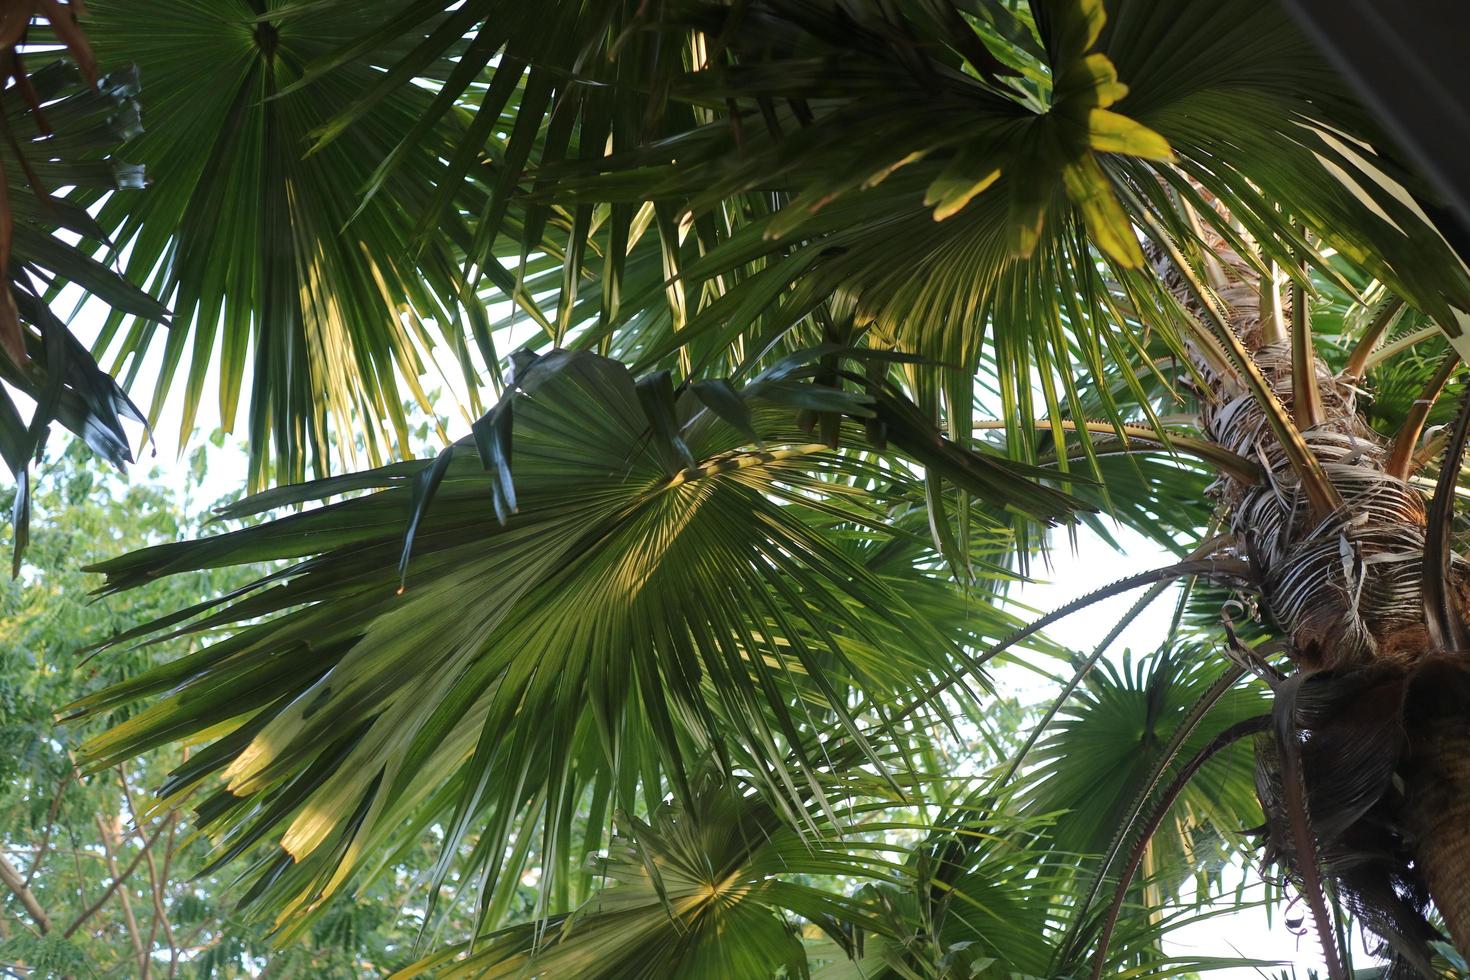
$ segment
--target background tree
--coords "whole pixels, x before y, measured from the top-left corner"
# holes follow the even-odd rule
[[[96,977],[255,977],[264,966],[276,977],[354,977],[383,973],[411,960],[417,925],[406,906],[414,879],[433,859],[429,848],[402,853],[387,878],[359,902],[342,903],[288,948],[272,948],[266,929],[236,913],[233,870],[211,869],[208,848],[196,838],[187,812],[153,812],[151,790],[192,751],[172,746],[88,777],[74,766],[76,746],[96,725],[58,724],[60,709],[81,689],[114,683],[187,651],[191,640],[172,640],[107,658],[87,658],[86,649],[144,617],[191,604],[237,583],[239,574],[215,571],[166,580],[107,607],[81,600],[96,582],[78,564],[124,549],[200,532],[205,445],[191,455],[187,485],[168,489],[144,475],[127,484],[100,473],[77,447],[39,465],[31,558],[41,570],[4,583],[0,627],[0,841],[6,913],[0,956],[8,975]],[[445,927],[451,937],[466,927],[461,917],[451,916]]]

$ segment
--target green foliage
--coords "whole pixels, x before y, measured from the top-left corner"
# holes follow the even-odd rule
[[[385,882],[356,901],[339,903],[290,949],[272,949],[265,930],[237,914],[234,874],[208,872],[208,849],[192,838],[193,818],[150,812],[148,794],[188,754],[173,745],[87,777],[77,775],[73,762],[80,741],[99,728],[93,723],[57,724],[64,705],[82,691],[119,682],[186,652],[190,641],[172,640],[92,658],[86,653],[139,621],[198,601],[238,582],[238,573],[208,571],[171,578],[104,605],[86,599],[98,580],[78,566],[97,557],[201,532],[204,513],[197,479],[170,490],[146,479],[128,483],[98,473],[83,451],[75,449],[40,466],[32,557],[45,570],[0,583],[0,850],[21,872],[52,927],[44,936],[13,893],[5,891],[5,923],[0,932],[0,960],[22,963],[39,977],[139,976],[134,937],[151,955],[154,974],[204,978],[249,977],[269,962],[273,977],[349,977],[387,970],[409,957],[417,927],[399,912],[408,893],[401,891],[433,858],[429,849],[405,850]],[[124,875],[123,884],[92,911],[115,877],[111,860]]]
[[[528,962],[566,976],[728,976],[728,963],[745,963],[747,975],[840,976],[849,968],[898,977],[1049,975],[1048,958],[1061,955],[1068,907],[1091,879],[1046,855],[1078,849],[1065,827],[1102,827],[1115,818],[1088,783],[1065,790],[1044,758],[1035,817],[1005,817],[940,773],[962,758],[979,779],[1013,752],[1023,718],[1008,701],[965,724],[966,741],[950,744],[917,728],[867,762],[857,741],[835,741],[825,750],[828,775],[799,789],[796,822],[775,794],[699,769],[670,801],[620,797],[606,802],[580,791],[541,834],[533,818],[512,823],[510,858],[488,916],[445,903],[433,924],[441,951],[413,965],[409,975],[518,975]],[[75,779],[69,753],[97,723],[56,727],[52,714],[76,688],[125,682],[191,659],[188,637],[80,660],[78,648],[116,639],[138,621],[234,588],[251,568],[196,571],[128,591],[103,606],[57,601],[94,583],[74,566],[94,555],[199,533],[195,483],[180,498],[151,484],[127,485],[94,475],[76,453],[50,466],[37,509],[36,554],[54,571],[10,582],[4,655],[5,841],[13,854],[52,841],[32,885],[55,923],[71,922],[108,877],[64,860],[100,862],[108,832],[123,867],[169,818],[143,809],[143,789],[164,779],[178,793],[183,758],[171,743],[143,752],[139,760]],[[212,803],[191,800],[153,852],[163,866],[158,888],[184,977],[242,976],[264,962],[278,976],[362,976],[412,961],[420,922],[410,913],[444,846],[432,820],[453,803],[443,796],[404,826],[385,820],[393,845],[352,892],[281,923],[291,942],[273,945],[268,925],[233,908],[244,892],[190,829],[210,830]],[[936,561],[923,536],[923,505],[902,504],[901,480],[887,490],[895,535],[868,530],[834,538],[830,558],[867,570],[892,606],[903,604],[972,645],[1013,622],[964,600],[924,569]],[[126,918],[115,895],[69,941],[21,930],[6,940],[6,954],[40,972],[102,974],[132,971]],[[1102,672],[1057,738],[1087,730],[1086,717],[1109,703],[1125,733],[1159,731],[1158,711],[1177,711],[1192,696],[1165,659],[1153,674]],[[452,466],[424,517],[406,596],[431,590],[437,537],[465,480],[481,520],[495,520],[475,471]],[[524,379],[515,457],[555,464],[536,440],[563,374]],[[916,666],[892,660],[895,641],[864,641],[856,632],[839,647],[876,682],[911,683]],[[1203,964],[1158,958],[1158,928],[1144,918],[1119,945],[1119,957],[1174,976]],[[543,480],[564,476],[528,462],[515,469],[520,513],[535,512]],[[143,863],[125,881],[141,931],[150,931],[152,882]],[[750,417],[773,450],[785,413],[756,403]],[[226,834],[222,842],[275,866],[274,848]],[[709,417],[705,431],[683,437],[700,457],[724,425]],[[621,750],[645,767],[666,764],[630,737]],[[159,927],[153,940],[156,970],[170,963],[170,937]],[[383,552],[382,588],[395,584],[396,537]],[[809,743],[782,764],[809,773],[817,750]],[[464,830],[469,855],[491,850],[481,825]],[[463,958],[473,922],[511,923],[481,938]],[[915,794],[950,803],[936,821],[914,806]],[[1222,801],[1203,816],[1239,826],[1240,812]],[[838,516],[841,527],[873,509],[855,497]],[[613,369],[594,358],[577,358],[587,380]],[[224,547],[231,537],[215,531],[190,548]],[[1173,875],[1199,865],[1170,852]],[[585,895],[574,914],[541,915]],[[940,858],[955,840],[969,841],[960,857]],[[250,514],[254,503],[227,503],[225,513]],[[272,523],[237,532],[269,538]],[[468,880],[468,870],[455,865],[447,884]],[[202,475],[209,459],[202,448],[191,469]],[[800,499],[788,495],[780,506],[802,514]],[[178,546],[153,544],[155,556],[176,554]],[[556,880],[589,859],[584,875]],[[596,773],[596,753],[575,759]],[[729,471],[748,482],[752,467]],[[624,729],[636,734],[638,711]]]
[[[206,5],[179,0],[139,13],[133,4],[105,2],[90,5],[87,26],[103,64],[133,63],[158,93],[176,92],[151,104],[144,127],[121,151],[153,172],[170,175],[143,194],[113,194],[96,211],[97,223],[124,253],[126,273],[174,311],[170,329],[116,312],[96,342],[103,351],[116,340],[119,361],[132,357],[131,380],[149,351],[161,349],[160,369],[148,380],[155,396],[148,416],[156,421],[166,400],[182,399],[182,440],[191,431],[207,385],[218,386],[220,416],[227,429],[235,424],[248,370],[251,380],[245,423],[252,449],[251,485],[299,480],[309,459],[319,474],[331,466],[329,436],[363,435],[369,464],[412,453],[403,398],[411,395],[425,413],[432,410],[419,381],[426,371],[423,353],[441,343],[473,371],[460,323],[458,252],[468,246],[468,233],[454,215],[442,218],[433,241],[415,240],[413,220],[432,190],[408,170],[388,180],[376,202],[360,207],[359,189],[379,161],[425,112],[433,97],[416,86],[404,86],[376,104],[374,118],[321,152],[305,156],[307,134],[351,105],[377,76],[370,60],[353,58],[307,93],[285,94],[312,61],[332,53],[363,21],[360,6],[322,10],[281,21],[261,17],[282,3],[258,4],[242,0]],[[460,136],[451,119],[414,143],[406,161],[421,168],[452,152]],[[379,55],[406,50],[415,38],[403,33]],[[350,438],[338,438],[344,460],[354,460]],[[465,314],[484,319],[473,303]]]
[[[227,428],[245,407],[251,490],[206,527],[165,492],[93,478],[74,466],[38,506],[37,567],[9,585],[3,671],[7,844],[67,834],[78,861],[128,857],[163,826],[136,909],[201,974],[244,972],[268,955],[278,973],[621,976],[1029,977],[1085,975],[1114,892],[1124,913],[1104,966],[1134,977],[1175,976],[1221,964],[1166,956],[1161,938],[1200,909],[1176,904],[1192,879],[1206,901],[1258,815],[1239,746],[1205,763],[1205,784],[1167,788],[1220,733],[1262,711],[1261,685],[1219,654],[1223,588],[1189,596],[1164,652],[1121,664],[1029,637],[1006,595],[1058,522],[1120,523],[1183,556],[1212,536],[1211,476],[1260,468],[1199,439],[1193,355],[1229,371],[1231,334],[1192,321],[1151,262],[1166,254],[1203,304],[1224,291],[1207,237],[1314,294],[1322,351],[1341,364],[1390,297],[1411,305],[1369,374],[1375,425],[1396,431],[1470,304],[1470,275],[1421,216],[1424,188],[1282,10],[1257,0],[755,0],[745,3],[627,0],[395,0],[366,11],[359,0],[92,0],[87,26],[104,67],[139,66],[146,124],[116,151],[156,175],[147,191],[72,180],[93,223],[73,233],[116,249],[128,280],[56,270],[113,306],[95,346],[189,432],[213,387]],[[16,932],[11,954],[48,969],[129,969],[130,927],[119,896],[67,942]],[[121,391],[95,370],[51,399],[104,457],[123,458]],[[1026,716],[991,690],[990,661],[1076,672],[1058,701]],[[459,372],[469,433],[453,444],[423,383],[437,357]],[[84,907],[98,876],[62,870],[53,854],[33,882],[44,909]],[[41,440],[0,406],[4,459],[20,473]],[[415,411],[433,414],[444,449],[413,459]],[[103,97],[132,99],[128,86],[75,96],[88,133]],[[82,561],[105,574],[104,603],[82,608]],[[51,715],[66,701],[80,716],[58,732]],[[1118,880],[1135,854],[1143,877]]]
[[[467,873],[483,874],[479,912],[491,920],[525,853],[502,866],[518,825],[521,838],[541,828],[546,880],[565,877],[599,846],[612,808],[653,807],[667,786],[687,794],[692,759],[740,769],[774,803],[812,792],[830,808],[810,771],[840,742],[877,763],[871,743],[885,728],[877,706],[902,705],[912,687],[955,678],[962,644],[999,636],[1017,624],[998,610],[951,601],[947,579],[929,572],[936,560],[896,518],[917,512],[923,492],[901,466],[833,451],[790,428],[792,407],[817,404],[881,418],[887,407],[798,380],[797,365],[758,380],[741,394],[765,450],[745,451],[746,438],[689,394],[676,401],[612,360],[585,353],[556,353],[530,364],[476,435],[436,459],[269,493],[230,508],[231,516],[352,490],[384,489],[225,535],[161,547],[102,563],[108,590],[128,589],[168,571],[268,560],[301,560],[210,607],[191,609],[190,633],[241,623],[234,636],[78,702],[93,713],[158,693],[166,697],[86,744],[87,766],[105,767],[193,732],[226,735],[164,790],[174,795],[219,774],[226,782],[203,823],[228,856],[278,833],[285,853],[257,866],[252,897],[297,913],[315,909],[372,855],[439,821],[447,830],[437,886],[476,826],[489,831],[468,856]],[[1018,480],[1004,459],[950,450],[955,470],[994,487]],[[572,813],[585,805],[593,815],[581,840],[570,834]],[[831,740],[810,746],[804,733],[815,723],[831,727]],[[137,629],[140,636],[177,626],[173,615]],[[893,416],[891,439],[904,439],[902,414]],[[288,935],[310,919],[300,913],[286,924]]]

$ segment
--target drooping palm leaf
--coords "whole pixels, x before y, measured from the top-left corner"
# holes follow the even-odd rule
[[[1220,886],[1220,870],[1254,846],[1245,831],[1260,824],[1260,810],[1254,792],[1252,759],[1247,744],[1236,744],[1209,756],[1195,772],[1187,764],[1220,732],[1247,721],[1263,722],[1269,703],[1264,689],[1240,686],[1241,669],[1222,671],[1218,659],[1189,644],[1132,662],[1125,654],[1122,671],[1106,662],[1088,676],[1084,692],[1062,706],[1063,717],[1040,747],[1032,780],[1022,789],[1023,807],[1037,812],[1064,811],[1049,838],[1059,860],[1070,867],[1076,854],[1101,855],[1099,861],[1083,860],[1079,885],[1085,896],[1069,910],[1068,938],[1059,944],[1053,968],[1084,959],[1083,952],[1097,943],[1099,896],[1138,897],[1129,907],[1146,921],[1165,901],[1178,899],[1180,886],[1193,879],[1202,895]],[[1132,881],[1119,880],[1135,857],[1144,872]],[[1172,777],[1183,780],[1177,792],[1169,792]],[[1147,824],[1155,810],[1162,814],[1155,827]]]
[[[724,7],[665,17],[661,28],[702,29],[719,53],[671,83],[672,96],[738,114],[599,161],[560,167],[531,196],[567,206],[633,207],[652,198],[680,231],[659,236],[684,299],[664,318],[668,288],[650,289],[622,305],[623,335],[636,334],[639,363],[691,370],[723,360],[737,370],[750,363],[750,339],[761,352],[805,331],[869,332],[935,363],[911,369],[922,403],[959,433],[968,430],[971,378],[991,356],[1010,445],[1025,458],[1034,418],[1079,419],[1089,388],[1111,394],[1118,367],[1128,363],[1126,401],[1151,414],[1138,374],[1146,326],[1171,334],[1180,312],[1146,275],[1130,270],[1131,223],[1194,246],[1183,204],[1213,215],[1202,193],[1222,202],[1255,240],[1262,258],[1286,268],[1305,247],[1301,234],[1274,216],[1283,205],[1314,234],[1432,312],[1450,332],[1470,293],[1461,265],[1407,204],[1396,181],[1414,182],[1369,148],[1344,142],[1335,132],[1378,141],[1373,125],[1283,16],[1259,3],[1201,7],[1180,18],[1171,5],[1134,0],[1117,4],[1115,28],[1103,28],[1100,6],[1040,3],[1037,36],[1052,77],[1015,89],[967,61],[949,35],[936,35],[922,13],[857,6],[843,12],[773,1],[733,26]],[[1087,139],[1052,146],[1051,128],[1071,118],[1075,65],[1091,66]],[[943,208],[948,170],[966,163],[966,154],[980,154],[966,207]],[[1103,399],[1101,415],[1117,426],[1130,421],[1116,396]],[[591,336],[618,345],[618,331],[599,324]],[[1270,39],[1259,46],[1232,42],[1248,33]],[[910,37],[933,39],[915,55]],[[962,117],[974,133],[944,123]],[[1092,458],[1086,433],[1073,437]]]
[[[809,6],[776,0],[746,10],[699,4],[574,3],[557,5],[555,26],[505,0],[390,5],[367,24],[350,2],[283,3],[241,10],[197,20],[222,45],[213,61],[247,73],[273,63],[281,98],[253,102],[252,120],[280,114],[279,165],[298,180],[293,214],[325,248],[327,281],[354,298],[343,314],[353,351],[329,377],[309,346],[296,351],[338,416],[392,417],[387,360],[416,378],[404,339],[380,317],[353,247],[421,258],[384,274],[391,303],[407,299],[423,318],[451,320],[464,287],[451,272],[461,259],[542,324],[549,338],[612,345],[649,365],[729,373],[799,326],[813,335],[836,295],[856,301],[856,326],[956,369],[916,371],[947,404],[953,433],[965,431],[969,376],[993,345],[1008,422],[1079,415],[1080,391],[1136,355],[1140,318],[1165,326],[1171,315],[1127,269],[1142,261],[1130,224],[1145,206],[1177,230],[1182,219],[1158,179],[1189,200],[1199,186],[1225,204],[1271,258],[1287,261],[1301,237],[1276,230],[1276,202],[1290,202],[1291,216],[1455,329],[1451,304],[1470,305],[1464,274],[1392,182],[1414,182],[1388,158],[1352,140],[1383,140],[1284,14],[1247,0],[1178,12],[1157,0],[1039,2],[1032,13],[1011,3]],[[283,464],[310,440],[321,451],[323,422],[300,385],[271,404]],[[182,190],[144,218],[152,256],[163,255],[169,236],[202,220],[205,199]],[[173,39],[131,35],[123,12],[107,23],[141,58],[165,58]],[[196,404],[217,317],[206,314],[196,335],[189,403]],[[200,173],[209,140],[158,144],[185,173]],[[226,409],[238,394],[245,328],[236,323],[225,373]],[[196,272],[204,312],[245,281]],[[1111,294],[1092,258],[1099,253],[1116,265],[1127,295]],[[220,126],[229,98],[218,93],[198,111]],[[298,334],[326,327],[305,305]],[[489,361],[493,332],[481,323],[473,332]],[[356,233],[337,234],[366,193]],[[559,309],[544,315],[536,296],[551,293]],[[266,438],[266,412],[257,409],[253,435]],[[1109,401],[1105,417],[1121,423],[1125,411]],[[1075,355],[1087,370],[1069,381]]]
[[[265,477],[265,442],[275,443],[281,477],[299,476],[303,455],[324,455],[330,429],[359,424],[370,459],[389,444],[375,436],[385,421],[402,433],[398,380],[416,384],[431,334],[404,329],[388,307],[409,303],[412,323],[445,326],[451,360],[497,370],[495,333],[457,275],[462,267],[539,321],[546,335],[682,374],[748,370],[767,352],[869,332],[938,363],[906,370],[926,409],[968,440],[970,377],[992,358],[1011,452],[1034,459],[1031,419],[1082,418],[1089,388],[1107,393],[1098,406],[1112,424],[1152,420],[1136,371],[1146,324],[1167,327],[1174,315],[1137,272],[1139,207],[1183,229],[1172,195],[1194,198],[1198,186],[1225,202],[1271,258],[1286,259],[1301,239],[1273,230],[1276,201],[1291,201],[1292,216],[1453,326],[1449,302],[1464,302],[1463,274],[1379,177],[1410,178],[1331,133],[1376,140],[1378,135],[1284,16],[1256,3],[1176,13],[1153,0],[1121,0],[1106,17],[1100,4],[1058,0],[1027,9],[987,1],[961,13],[944,4],[813,6],[774,0],[742,15],[715,5],[559,4],[554,31],[518,3],[394,4],[365,24],[353,3],[282,3],[257,9],[241,0],[238,10],[180,13],[207,42],[190,46],[222,84],[185,91],[179,73],[159,82],[180,94],[160,122],[177,130],[139,148],[168,155],[179,189],[108,213],[124,240],[147,241],[134,263],[162,296],[177,292],[196,331],[174,330],[164,345],[164,382],[187,361],[186,426],[198,403],[218,338],[224,413],[232,417],[251,343],[257,362],[251,425],[257,483]],[[258,225],[286,216],[310,241],[241,240],[237,249],[192,247],[215,208],[245,215],[245,197],[274,189]],[[116,48],[175,72],[171,44],[104,4],[100,15]],[[268,317],[247,318],[241,290],[270,267],[281,306]],[[276,172],[265,172],[266,148],[232,145],[234,130],[271,134]],[[120,341],[123,352],[153,344],[153,331],[135,326]],[[1097,465],[1089,435],[1058,436]],[[1098,272],[1097,254],[1111,262],[1123,294]],[[209,119],[219,138],[197,139],[198,119]],[[260,267],[262,250],[296,258]],[[251,125],[224,124],[233,104]],[[250,78],[278,94],[246,94]],[[471,333],[485,364],[469,356]]]
[[[8,344],[0,354],[0,456],[17,480],[12,519],[16,567],[26,544],[30,463],[44,445],[51,423],[59,422],[110,463],[119,467],[133,459],[123,418],[143,419],[119,386],[97,366],[90,354],[49,306],[48,300],[66,284],[74,284],[119,310],[158,324],[168,311],[91,254],[107,235],[74,198],[81,193],[119,192],[142,185],[142,170],[114,156],[120,142],[138,131],[137,73],[126,68],[104,76],[89,88],[77,67],[64,61],[55,61],[13,80],[0,94],[0,125],[5,135],[0,176],[3,180],[8,265],[4,287],[5,302],[13,307],[20,354]]]
[[[1282,201],[1324,242],[1351,256],[1455,329],[1450,304],[1466,305],[1470,287],[1453,256],[1383,179],[1413,180],[1367,149],[1350,146],[1332,132],[1376,141],[1372,125],[1282,14],[1261,3],[1200,6],[1182,17],[1169,3],[1119,2],[1107,28],[1100,4],[1040,3],[1039,58],[1010,53],[1020,66],[1041,69],[1039,83],[1005,82],[960,54],[971,49],[915,8],[828,8],[771,2],[737,18],[719,6],[676,8],[648,29],[703,30],[717,53],[670,82],[670,93],[700,106],[727,105],[736,114],[596,162],[603,176],[578,181],[586,165],[561,167],[531,191],[546,202],[636,204],[651,199],[693,217],[675,250],[685,297],[704,297],[662,329],[655,351],[759,330],[763,343],[778,337],[838,292],[857,302],[857,324],[961,371],[948,391],[953,400],[992,336],[1009,414],[1031,399],[1030,370],[1062,374],[1072,358],[1060,339],[1073,334],[1097,382],[1108,358],[1130,357],[1129,343],[1112,336],[1138,316],[1168,322],[1136,281],[1121,309],[1098,280],[1082,230],[1115,263],[1133,265],[1125,213],[1144,206],[1177,229],[1177,208],[1156,185],[1161,177],[1188,198],[1196,180],[1246,226],[1269,256],[1287,262],[1301,237],[1267,216]],[[930,215],[968,156],[975,170],[966,207]],[[1077,398],[1058,377],[1047,411],[1075,410]],[[663,290],[649,290],[631,310],[664,303]],[[1135,184],[1137,192],[1106,205],[1115,184]],[[771,188],[785,192],[776,207],[760,203]],[[1070,74],[1088,68],[1085,98]],[[1267,38],[1260,45],[1235,43],[1243,36]],[[1068,166],[1094,175],[1067,177]]]
[[[54,0],[32,0],[27,3],[10,4],[0,17],[0,58],[7,84],[13,81],[16,94],[24,98],[32,110],[34,122],[42,136],[48,132],[40,104],[40,97],[24,66],[23,48],[34,22],[62,41],[88,83],[96,86],[97,68],[85,35],[76,24],[77,7]],[[28,357],[25,340],[9,278],[15,216],[9,202],[9,188],[0,183],[0,272],[5,277],[0,286],[0,349],[15,364],[24,364]],[[17,147],[10,164],[26,170],[29,164]],[[33,171],[26,174],[32,181],[32,191],[45,198],[46,190],[38,185]]]
[[[417,138],[383,195],[361,209],[360,188],[375,166],[426,112],[433,94],[412,84],[397,89],[345,138],[309,157],[310,134],[377,82],[372,60],[350,59],[306,94],[283,94],[312,60],[341,46],[361,24],[361,5],[282,20],[272,16],[276,4],[236,0],[206,5],[179,0],[146,8],[105,0],[88,6],[87,24],[103,66],[135,62],[153,95],[145,111],[146,127],[124,149],[153,173],[169,175],[141,195],[115,195],[98,207],[97,222],[125,254],[127,274],[176,311],[171,330],[114,314],[98,341],[152,398],[149,416],[156,419],[168,401],[180,406],[185,439],[210,388],[217,388],[220,417],[227,429],[235,424],[244,398],[253,485],[302,480],[308,460],[319,475],[332,467],[332,457],[374,463],[409,454],[405,398],[432,412],[422,385],[433,351],[463,367],[470,393],[477,391],[477,372],[498,357],[489,345],[471,356],[471,336],[488,341],[479,304],[461,305],[460,259],[470,234],[454,212],[443,216],[430,239],[416,236],[415,215],[433,196],[432,178],[423,170],[454,151],[463,134],[456,114]],[[395,36],[393,50],[411,47],[413,34]],[[142,367],[151,353],[158,367]]]

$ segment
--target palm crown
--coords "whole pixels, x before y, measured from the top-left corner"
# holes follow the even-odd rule
[[[429,833],[442,836],[425,922],[445,885],[474,895],[485,937],[420,962],[441,975],[702,976],[1059,976],[1125,968],[1142,977],[1211,966],[1166,958],[1156,906],[1252,823],[1309,908],[1333,975],[1347,975],[1328,900],[1339,898],[1392,945],[1394,970],[1432,972],[1433,901],[1462,951],[1470,916],[1452,823],[1470,800],[1457,750],[1464,571],[1447,546],[1469,415],[1438,436],[1470,306],[1470,275],[1425,216],[1431,194],[1284,13],[1261,0],[764,0],[740,3],[474,0],[388,4],[371,22],[348,0],[91,2],[82,24],[104,71],[138,66],[143,128],[85,142],[85,174],[115,157],[147,168],[147,190],[71,178],[63,204],[84,244],[24,257],[113,305],[94,351],[192,424],[212,382],[227,425],[245,409],[255,493],[221,514],[241,528],[104,562],[105,593],[185,570],[247,564],[262,570],[243,588],[117,637],[115,643],[192,631],[214,639],[194,653],[77,702],[88,713],[144,703],[85,749],[98,768],[177,739],[205,744],[159,789],[167,805],[192,804],[224,862],[248,858],[243,899],[292,936],[337,893],[382,872],[388,855]],[[1159,656],[1119,671],[1098,648],[1067,655],[1010,612],[1005,592],[1059,524],[1111,520],[1146,534],[1179,560],[1107,591],[1145,590],[1131,617],[1183,579],[1174,629]],[[6,380],[40,393],[39,409],[117,459],[125,397],[40,304],[15,291],[29,356],[11,355]],[[995,725],[991,662],[1057,663],[1065,691],[1022,743],[977,744]],[[443,412],[425,391],[433,364],[456,371],[467,433],[432,459],[410,460],[405,401]],[[5,459],[23,480],[39,429],[4,411]],[[506,922],[515,886],[532,864],[543,875],[537,920]],[[966,779],[947,773],[945,727],[971,751]],[[59,135],[93,124],[82,111],[53,121]],[[111,275],[86,242],[123,256]]]

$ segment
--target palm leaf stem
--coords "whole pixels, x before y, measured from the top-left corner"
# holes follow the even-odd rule
[[[1317,932],[1322,954],[1327,963],[1330,980],[1346,980],[1346,972],[1339,953],[1322,881],[1315,835],[1308,810],[1307,791],[1301,752],[1301,740],[1291,718],[1291,712],[1281,710],[1281,706],[1292,702],[1278,699],[1274,722],[1275,736],[1280,753],[1282,794],[1292,843],[1296,853],[1295,865]],[[1308,674],[1297,673],[1287,684],[1299,684]]]
[[[1096,603],[1147,585],[1193,575],[1210,574],[1249,580],[1252,574],[1251,565],[1238,559],[1209,557],[1188,560],[1133,575],[1091,592],[1062,606],[1022,627],[991,647],[948,678],[933,685],[894,717],[892,724],[900,722],[943,693],[967,673],[1055,622]],[[1205,543],[1214,545],[1210,555],[1221,546],[1228,536],[1221,535]]]
[[[1147,843],[1156,832],[1177,798],[1206,762],[1223,750],[1241,739],[1265,731],[1270,724],[1270,715],[1259,715],[1237,723],[1219,734],[1184,765],[1158,800],[1145,823],[1143,835],[1132,851],[1120,877],[1119,884],[1103,925],[1093,963],[1092,980],[1099,980],[1105,967],[1107,950],[1127,893],[1127,887],[1145,856]],[[1338,974],[1334,973],[1333,980],[1338,980]]]
[[[1421,585],[1427,628],[1432,649],[1457,651],[1465,649],[1465,630],[1448,590],[1451,558],[1450,536],[1453,519],[1455,493],[1458,486],[1461,464],[1470,435],[1470,388],[1462,397],[1459,413],[1453,425],[1428,514]]]
[[[1104,435],[1117,435],[1125,439],[1136,439],[1157,444],[1167,450],[1173,450],[1196,457],[1214,465],[1217,470],[1246,485],[1256,485],[1264,480],[1264,471],[1258,463],[1208,441],[1180,435],[1144,426],[1126,425],[1116,426],[1107,422],[1077,422],[1069,420],[1053,420],[1039,419],[1030,424],[1039,431],[1049,430],[1054,426],[1073,432],[1081,430]],[[971,428],[976,431],[1004,429],[1011,423],[1002,420],[987,420],[974,423]]]
[[[1406,306],[1404,301],[1397,297],[1392,297],[1380,308],[1354,347],[1342,372],[1342,377],[1351,380],[1361,379],[1368,367],[1375,348],[1396,321]]]
[[[1206,280],[1217,293],[1228,285],[1228,279],[1219,258],[1209,249],[1203,249],[1201,254]],[[1175,192],[1174,199],[1182,209],[1189,227],[1196,239],[1203,240],[1205,236],[1205,230],[1198,212],[1192,204],[1182,196]],[[1278,329],[1280,324],[1278,319]]]
[[[1154,584],[1124,615],[1095,647],[1092,653],[1078,668],[1071,679],[1054,699],[1043,716],[1034,727],[1026,740],[997,784],[997,789],[1003,788],[1013,778],[1036,743],[1058,713],[1088,674],[1125,629],[1176,580],[1166,579]],[[1205,559],[1220,548],[1219,537],[1212,537],[1187,556],[1186,561]]]
[[[684,469],[671,478],[665,489],[671,489],[686,483],[793,458],[798,458],[822,452],[831,451],[832,447],[824,443],[808,443],[784,449],[740,453],[699,466]]]
[[[1293,279],[1291,287],[1292,303],[1292,317],[1291,338],[1293,415],[1298,429],[1305,431],[1317,426],[1323,420],[1323,405],[1317,381],[1317,358],[1315,353],[1309,307],[1309,296],[1302,281],[1307,275],[1307,263],[1302,259],[1299,266],[1301,275]]]
[[[1144,211],[1144,219],[1159,246],[1165,250],[1208,321],[1208,330],[1201,328],[1200,332],[1212,336],[1229,354],[1238,375],[1265,414],[1305,492],[1314,516],[1321,519],[1341,508],[1344,502],[1287,411],[1262,374],[1260,368],[1221,314],[1208,290],[1200,283],[1193,270],[1156,217]]]
[[[1077,906],[1069,938],[1062,945],[1065,954],[1070,954],[1075,947],[1087,913],[1102,887],[1115,860],[1132,833],[1150,800],[1186,742],[1194,733],[1212,708],[1228,693],[1246,672],[1245,666],[1234,664],[1218,677],[1196,701],[1176,728],[1160,755],[1153,771],[1118,824],[1117,831],[1098,865],[1094,879],[1084,900]],[[1119,881],[1119,891],[1127,889],[1129,875]],[[1147,831],[1145,839],[1157,829],[1156,824],[1153,830]]]
[[[1459,355],[1451,349],[1442,360],[1440,365],[1419,396],[1413,403],[1404,422],[1395,436],[1386,470],[1388,474],[1405,481],[1411,473],[1416,450],[1431,411],[1461,363]]]
[[[1442,430],[1432,435],[1415,453],[1409,468],[1409,481],[1430,488],[1434,487],[1434,482],[1418,475],[1444,448],[1448,441],[1448,435]]]
[[[1277,263],[1273,261],[1267,263],[1267,273],[1260,278],[1259,301],[1263,342],[1267,344],[1279,343],[1288,339],[1285,328]]]
[[[1364,370],[1370,369],[1429,338],[1442,335],[1443,331],[1436,325],[1431,325],[1412,332],[1392,342],[1373,352],[1367,357]]]

